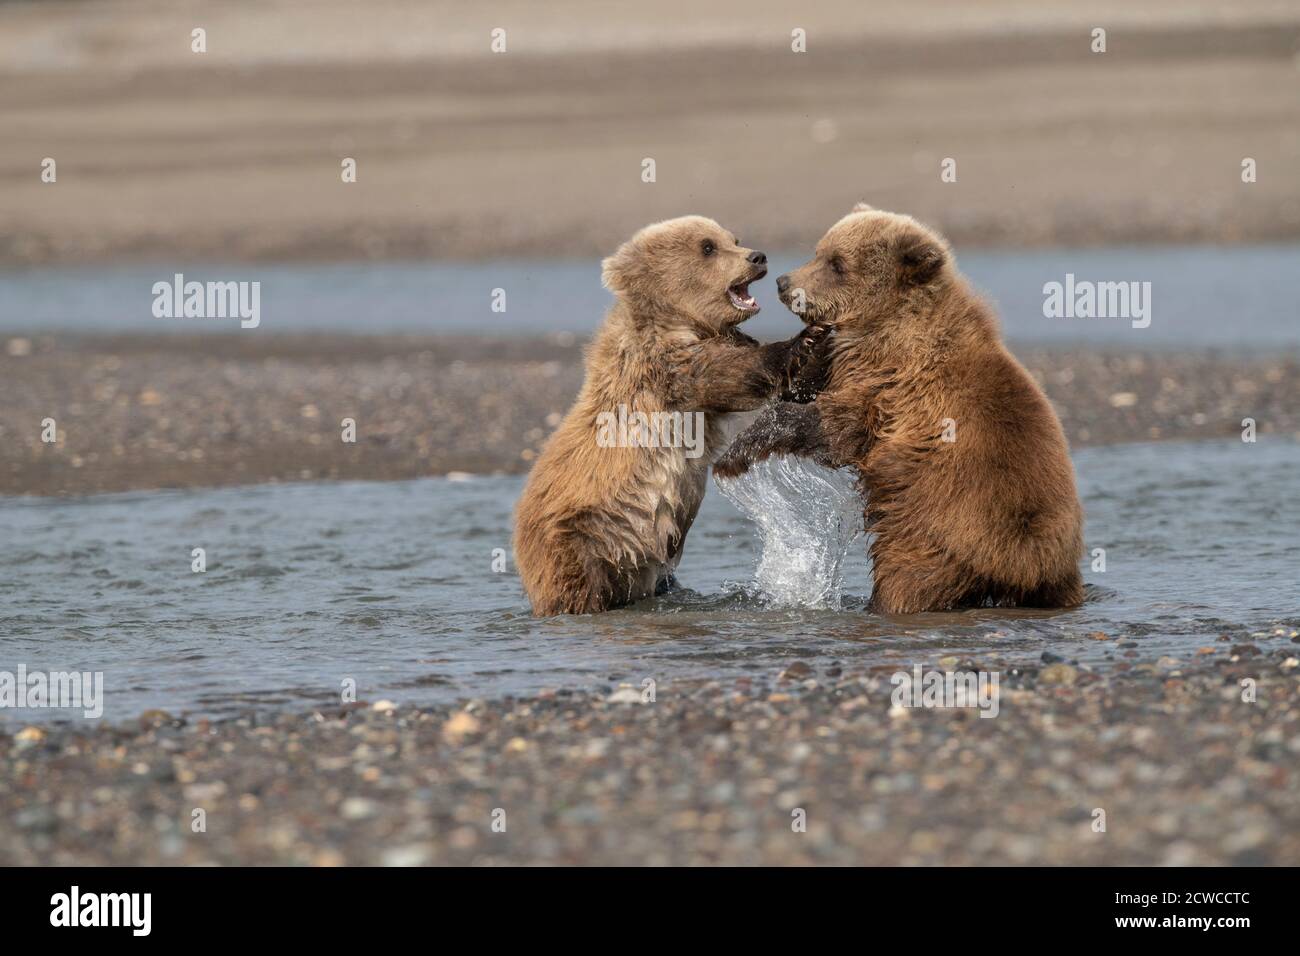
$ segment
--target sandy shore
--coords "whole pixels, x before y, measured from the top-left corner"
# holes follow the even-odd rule
[[[154,0],[0,5],[0,263],[457,257],[604,253],[645,222],[696,211],[715,216],[762,248],[806,248],[857,199],[922,216],[960,245],[1272,240],[1300,236],[1300,109],[1295,92],[1300,5],[1274,0],[1130,3],[1112,0],[1058,8],[1024,0],[790,4],[779,2],[621,4],[375,0],[360,19],[353,4],[332,0],[235,5]],[[190,30],[208,29],[208,53],[190,53]],[[1090,52],[1092,28],[1108,28],[1107,53]],[[489,52],[490,31],[507,29],[507,53]],[[958,179],[941,183],[940,162],[955,158]],[[1240,180],[1245,156],[1257,160],[1257,182]],[[357,182],[341,182],[341,161],[357,161]],[[791,52],[791,31],[806,31],[807,53]],[[57,182],[40,181],[45,157],[57,162]],[[641,181],[646,157],[657,164],[654,183]]]
[[[524,472],[581,386],[581,343],[570,336],[539,338],[288,336],[142,336],[9,338],[0,353],[5,400],[0,406],[0,494],[63,494],[315,479],[400,479],[455,472]],[[1295,356],[1230,357],[1222,354],[1023,349],[1018,354],[1044,385],[1074,444],[1238,436],[1244,416],[1256,419],[1260,435],[1300,435],[1300,377]],[[41,442],[42,420],[55,418],[60,439],[53,445]],[[344,418],[357,422],[356,444],[341,441]]]
[[[1300,674],[1296,630],[1281,629],[1244,642],[1224,638],[1180,660],[1144,658],[1137,641],[1116,648],[1116,662],[1094,672],[1060,660],[1005,670],[995,719],[968,710],[892,709],[888,674],[814,670],[795,661],[781,674],[729,685],[676,683],[660,687],[654,703],[620,703],[620,693],[557,693],[427,710],[353,709],[219,723],[186,723],[152,711],[134,725],[24,729],[8,724],[0,736],[0,859],[2,864],[736,864],[1145,864],[1220,865],[1300,863]],[[940,667],[1001,669],[998,660],[948,661]],[[1257,701],[1242,701],[1241,679],[1256,680]],[[205,832],[192,832],[195,809],[204,811]],[[791,829],[798,809],[805,811],[806,833]],[[1093,831],[1097,809],[1105,812],[1105,832]]]

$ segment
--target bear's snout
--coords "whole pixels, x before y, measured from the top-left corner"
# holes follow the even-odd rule
[[[783,274],[776,279],[776,286],[778,293],[785,293],[788,289],[790,285],[790,278],[789,274]]]
[[[760,251],[752,251],[746,258],[749,263],[756,265],[765,265],[767,261],[767,257],[766,254]]]

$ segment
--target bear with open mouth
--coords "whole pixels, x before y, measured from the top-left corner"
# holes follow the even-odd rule
[[[873,564],[872,610],[895,614],[985,606],[1070,607],[1082,602],[1082,514],[1065,436],[1056,415],[1038,384],[1003,345],[993,310],[957,270],[947,241],[911,218],[859,205],[821,238],[812,260],[776,281],[782,301],[810,326],[828,329],[818,346],[830,360],[824,388],[810,405],[777,404],[768,408],[714,465],[717,478],[736,477],[756,461],[774,454],[802,455],[830,467],[853,466],[857,472]],[[815,360],[805,365],[826,374]]]
[[[727,421],[733,413],[754,410],[772,397],[811,397],[811,386],[789,387],[794,378],[805,383],[817,375],[803,368],[822,330],[805,330],[788,341],[761,345],[737,327],[760,310],[748,287],[767,274],[766,255],[741,246],[737,238],[711,219],[689,215],[643,228],[602,263],[602,280],[617,298],[586,352],[586,376],[580,394],[534,464],[516,511],[514,551],[521,578],[535,615],[598,612],[656,594],[669,586],[706,488],[708,468],[734,431]]]

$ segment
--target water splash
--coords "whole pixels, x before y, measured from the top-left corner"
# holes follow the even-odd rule
[[[721,492],[757,525],[763,547],[756,571],[756,583],[766,599],[777,605],[841,609],[844,559],[862,530],[862,503],[848,469],[832,471],[803,458],[776,456],[754,464],[744,476],[716,481]]]

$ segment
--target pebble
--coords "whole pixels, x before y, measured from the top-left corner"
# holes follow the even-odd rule
[[[150,709],[144,711],[140,714],[138,719],[139,725],[143,728],[157,727],[165,723],[169,723],[174,719],[170,713],[160,709]]]
[[[344,800],[340,807],[340,815],[346,820],[360,820],[367,819],[376,815],[380,806],[374,801],[366,798],[358,797],[351,797]]]
[[[40,832],[52,832],[58,827],[59,819],[55,812],[46,806],[36,806],[24,809],[18,812],[14,818],[15,823],[19,829]]]
[[[1072,685],[1076,682],[1078,675],[1076,668],[1064,663],[1054,663],[1040,670],[1039,677],[1040,684],[1056,684],[1068,686]]]
[[[388,867],[416,867],[429,865],[433,859],[433,853],[430,846],[423,844],[390,848],[382,852],[380,860],[381,865]]]
[[[471,714],[463,710],[456,713],[443,725],[442,732],[444,737],[451,742],[456,743],[468,736],[477,733],[480,728],[480,721]]]

